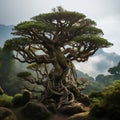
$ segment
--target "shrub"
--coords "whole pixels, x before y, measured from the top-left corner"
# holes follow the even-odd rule
[[[106,115],[106,111],[105,107],[101,104],[94,104],[94,106],[92,106],[92,108],[90,112],[91,115],[97,117],[97,118],[101,118],[105,116]]]
[[[103,92],[93,92],[88,96],[91,98],[103,98],[105,96],[101,93]]]
[[[97,104],[93,103],[90,113],[92,113],[90,114],[96,117],[104,117],[104,116],[108,118],[110,120],[118,120],[118,119],[120,120],[120,81],[119,81],[117,82],[116,82],[108,87],[104,93],[103,96],[104,96],[102,100],[100,100]],[[96,98],[99,98],[99,96],[96,96]],[[94,100],[93,98],[92,100]]]
[[[104,100],[106,105],[112,104],[120,106],[120,81],[116,81],[116,82],[108,87],[105,93],[105,100]]]
[[[32,97],[32,93],[30,91],[26,90],[24,90],[22,94],[23,96],[22,100],[23,104],[26,104],[28,101],[29,103],[29,101]]]
[[[25,90],[25,92],[24,90],[22,94],[17,94],[13,97],[12,104],[13,102],[13,107],[19,107],[25,105],[31,98],[31,93],[30,92]]]
[[[23,105],[22,101],[23,95],[21,94],[17,94],[13,97],[12,101],[13,105],[13,107],[19,107]]]
[[[12,101],[13,97],[11,96],[9,96],[5,94],[1,95],[0,96],[0,105],[1,107],[5,107],[9,108],[12,107]]]
[[[102,103],[104,96],[102,92],[92,92],[89,96],[91,103],[91,107],[92,107],[96,104],[102,104]]]

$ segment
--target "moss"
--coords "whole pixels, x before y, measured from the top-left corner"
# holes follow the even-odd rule
[[[31,94],[27,91],[23,91],[23,93],[21,94],[17,94],[13,97],[12,101],[13,107],[20,107],[26,104],[31,98]]]
[[[0,96],[0,105],[1,107],[5,107],[9,108],[12,107],[12,101],[13,97],[5,94],[1,95]]]

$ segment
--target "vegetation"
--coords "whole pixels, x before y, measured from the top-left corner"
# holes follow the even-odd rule
[[[23,106],[28,102],[30,101],[31,97],[31,93],[29,91],[25,90],[24,89],[23,93],[21,93],[15,94],[12,100],[12,103],[13,107],[19,107]]]
[[[0,95],[0,105],[1,107],[14,108],[24,106],[28,101],[29,103],[29,101],[31,98],[31,93],[29,91],[25,90],[24,89],[23,93],[19,93],[14,95],[15,96],[10,96],[6,94]]]
[[[99,117],[103,118],[106,117],[110,120],[116,120],[120,119],[120,115],[119,117],[120,111],[120,80],[119,80],[117,81],[116,81],[108,87],[107,88],[104,92],[94,93],[93,95],[93,92],[90,96],[92,99],[93,105],[92,103],[91,115],[92,115],[99,118]],[[96,102],[95,100],[96,98]]]
[[[115,66],[109,69],[108,72],[112,74],[114,78],[114,80],[116,80],[120,79],[120,62],[116,65],[118,66]]]
[[[13,95],[20,91],[21,90],[19,90],[17,85],[19,81],[18,80],[15,73],[15,61],[12,56],[13,56],[13,52],[11,51],[4,51],[1,47],[0,50],[0,84],[1,88],[5,91],[4,92],[10,95]]]
[[[15,51],[14,58],[23,63],[27,63],[32,64],[32,70],[36,72],[36,78],[32,79],[32,84],[43,85],[45,89],[44,93],[41,97],[41,102],[45,101],[51,97],[56,96],[58,97],[58,103],[57,107],[60,108],[62,105],[69,104],[75,101],[74,93],[70,91],[67,87],[71,80],[71,88],[73,84],[75,85],[79,85],[79,82],[76,77],[74,65],[73,65],[72,61],[83,62],[87,60],[92,55],[100,48],[108,47],[112,45],[112,44],[102,37],[103,33],[102,30],[96,27],[95,28],[96,24],[93,20],[87,18],[84,14],[64,10],[62,7],[58,7],[57,9],[53,9],[53,12],[44,14],[41,14],[32,18],[30,21],[26,21],[19,24],[14,27],[14,32],[11,34],[16,35],[20,36],[12,39],[6,41],[4,46],[4,50],[13,50]],[[31,82],[31,78],[26,81]],[[47,69],[50,68],[47,66],[51,66],[51,69]],[[43,70],[42,72],[41,70],[41,66]]]
[[[1,107],[5,107],[9,108],[12,107],[12,102],[11,102],[13,98],[12,96],[9,96],[5,94],[1,95],[0,96],[0,105]]]
[[[96,81],[102,85],[103,87],[103,88],[111,84],[116,80],[120,79],[120,62],[117,64],[118,65],[108,69],[108,73],[109,71],[110,75],[105,75],[101,74],[96,77]]]

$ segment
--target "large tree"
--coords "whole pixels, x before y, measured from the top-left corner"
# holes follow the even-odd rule
[[[40,74],[41,71],[39,70],[41,65],[45,65],[44,71],[45,72],[39,76],[43,75],[42,77],[34,80],[33,81],[38,84],[43,84],[45,88],[45,92],[43,96],[41,101],[53,95],[55,96],[55,94],[59,98],[58,102],[58,107],[65,104],[69,104],[73,102],[74,100],[74,94],[66,87],[67,81],[73,80],[71,82],[75,82],[76,79],[75,76],[72,61],[83,62],[87,60],[92,55],[100,48],[107,47],[111,46],[112,44],[102,37],[103,33],[102,30],[96,27],[95,28],[96,24],[93,20],[89,19],[83,14],[76,12],[67,11],[60,7],[56,8],[58,9],[52,9],[54,10],[50,13],[40,14],[37,16],[33,17],[30,21],[26,21],[19,24],[15,26],[13,30],[15,31],[11,34],[17,35],[19,36],[12,39],[6,41],[4,48],[10,50],[14,50],[14,58],[18,60],[23,63],[26,62],[30,64],[34,64],[33,70]],[[46,69],[46,66],[50,66],[51,69]]]

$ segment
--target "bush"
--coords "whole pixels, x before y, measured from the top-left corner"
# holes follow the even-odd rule
[[[101,104],[94,104],[94,106],[92,106],[92,108],[90,112],[91,115],[95,117],[100,118],[104,117],[106,115],[106,111],[105,107]]]
[[[13,107],[19,107],[25,105],[31,98],[31,93],[30,92],[25,90],[25,92],[24,90],[22,94],[17,94],[13,97],[12,104],[13,102]]]
[[[22,100],[23,104],[26,104],[28,101],[29,103],[29,101],[32,97],[32,93],[30,91],[26,90],[24,90],[22,94],[23,96]]]
[[[120,120],[120,105],[110,104],[110,105],[106,107],[105,105],[106,109],[107,113],[106,113],[109,119],[110,120]]]
[[[5,94],[1,95],[0,96],[0,105],[1,107],[5,107],[9,108],[12,107],[12,101],[13,97],[11,96],[9,96]]]
[[[104,96],[102,92],[93,92],[88,96],[91,98],[103,98]]]
[[[91,103],[91,107],[92,107],[96,104],[102,104],[102,103],[104,96],[102,92],[92,92],[89,96]]]
[[[91,109],[91,113],[90,111],[91,115],[92,115],[96,117],[104,117],[104,116],[108,118],[110,120],[118,120],[118,119],[120,120],[120,81],[118,81],[108,87],[104,93],[103,95],[103,99],[98,102],[94,103],[94,101]],[[99,98],[99,94],[97,97],[96,95],[92,95],[92,96],[94,98],[93,100],[92,98],[93,101],[95,98],[96,97],[97,100]],[[94,97],[93,96],[94,96],[96,96]]]
[[[120,81],[116,81],[116,82],[108,87],[105,93],[105,104],[107,105],[112,104],[120,106]]]
[[[12,101],[13,107],[19,107],[23,105],[22,101],[23,97],[23,95],[21,94],[17,94],[13,97]]]

